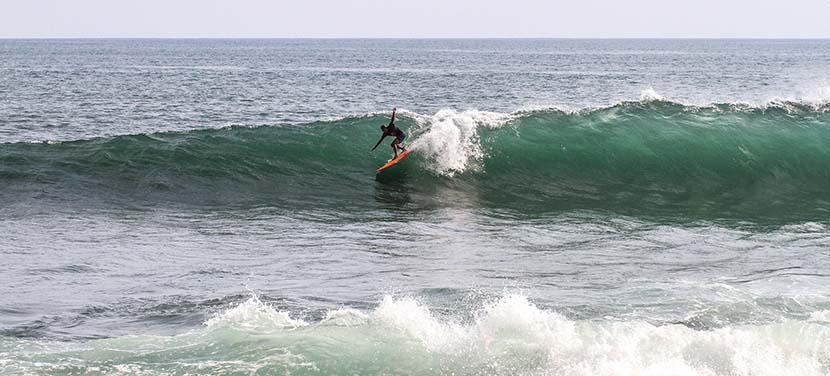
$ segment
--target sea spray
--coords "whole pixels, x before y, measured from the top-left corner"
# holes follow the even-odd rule
[[[422,154],[427,162],[425,166],[431,171],[437,174],[450,176],[469,170],[475,170],[474,164],[480,161],[485,155],[480,141],[478,128],[482,127],[493,128],[503,125],[513,117],[507,114],[477,111],[463,111],[443,110],[431,116],[419,116],[415,118],[417,124],[416,129],[417,140],[412,143],[412,148]]]

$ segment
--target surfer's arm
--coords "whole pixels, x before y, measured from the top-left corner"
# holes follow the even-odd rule
[[[394,124],[396,112],[396,108],[393,108],[392,118],[391,119],[389,124],[391,125]]]
[[[380,145],[380,144],[387,135],[385,132],[381,137],[380,139],[372,149],[373,150],[375,150],[378,145]]]

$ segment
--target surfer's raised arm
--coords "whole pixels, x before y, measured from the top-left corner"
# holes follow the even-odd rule
[[[389,131],[387,127],[385,126],[381,126],[381,130],[383,131],[383,134],[372,150],[375,150],[387,135],[389,135]],[[396,112],[396,108],[393,108],[392,116],[390,121],[389,126],[394,127],[395,116]]]

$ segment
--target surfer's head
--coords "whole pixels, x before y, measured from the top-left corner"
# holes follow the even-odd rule
[[[383,125],[380,126],[380,127],[382,131],[386,132],[387,128],[387,126]]]

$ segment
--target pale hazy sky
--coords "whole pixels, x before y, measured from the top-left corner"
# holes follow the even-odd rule
[[[68,37],[397,37],[418,38],[443,37],[671,37],[830,38],[830,0],[574,0],[570,1],[550,0],[411,0],[407,1],[357,0],[274,0],[0,0],[0,38]]]

